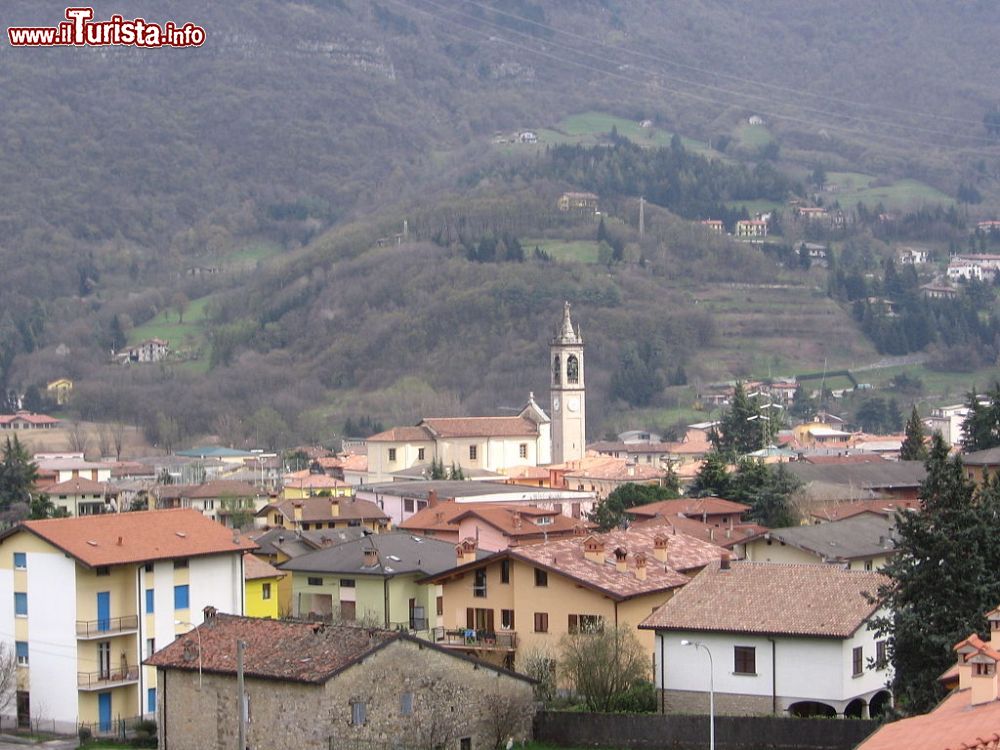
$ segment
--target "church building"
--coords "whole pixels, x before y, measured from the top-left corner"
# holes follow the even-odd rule
[[[480,471],[502,473],[513,467],[559,464],[584,457],[586,447],[584,357],[583,341],[578,328],[574,330],[568,301],[564,306],[561,321],[550,344],[551,378],[550,392],[552,415],[551,419],[530,394],[527,402],[516,416],[459,417],[425,418],[413,426],[395,427],[368,438],[368,483],[391,481],[397,472],[424,466],[429,470],[432,462],[441,462],[445,467],[458,466],[465,472]]]

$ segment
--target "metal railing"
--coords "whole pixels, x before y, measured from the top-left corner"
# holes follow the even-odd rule
[[[441,627],[433,628],[434,641],[440,645],[461,648],[513,651],[517,649],[517,635],[515,631],[504,630],[500,631],[490,631],[470,629],[448,629]]]
[[[92,672],[77,672],[78,688],[89,689],[101,687],[111,684],[138,681],[139,675],[139,665],[129,665],[122,668]]]
[[[76,621],[76,631],[78,637],[83,638],[112,635],[126,631],[138,629],[138,615],[128,615],[123,617],[106,618],[84,621]]]

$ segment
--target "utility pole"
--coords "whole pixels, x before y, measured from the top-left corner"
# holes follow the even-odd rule
[[[246,704],[244,684],[244,656],[246,644],[243,640],[237,640],[237,681],[238,701],[239,723],[239,739],[238,750],[246,750],[247,746],[247,727]]]
[[[639,233],[641,239],[644,235],[644,197],[640,197],[639,212]]]

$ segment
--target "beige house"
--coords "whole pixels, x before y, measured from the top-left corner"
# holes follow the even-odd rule
[[[895,551],[895,519],[879,513],[865,512],[845,519],[824,523],[769,530],[758,538],[748,542],[745,547],[746,558],[751,561],[779,563],[826,563],[856,570],[878,570],[884,567]]]
[[[331,748],[391,748],[432,747],[444,750],[486,750],[508,742],[530,739],[533,714],[533,683],[529,678],[476,660],[402,633],[297,621],[259,619],[216,614],[209,609],[203,624],[145,661],[156,668],[161,687],[157,708],[160,747],[172,750],[227,750],[238,746],[240,715],[236,675],[237,642],[244,643],[246,747],[253,748],[295,748],[299,750],[327,750]]]
[[[550,463],[550,420],[530,395],[528,402],[517,416],[497,417],[426,418],[413,427],[396,427],[368,438],[368,483],[393,480],[392,474],[414,466],[438,461],[449,467],[453,465],[466,469],[482,469],[494,472],[517,466],[533,466]]]

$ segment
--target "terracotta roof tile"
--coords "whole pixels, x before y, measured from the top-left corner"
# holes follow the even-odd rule
[[[266,578],[280,578],[284,576],[284,573],[251,553],[246,553],[243,555],[244,565],[244,580],[252,580]]]
[[[83,494],[117,496],[119,490],[113,485],[79,477],[75,477],[69,480],[59,483],[49,485],[44,488],[45,493],[52,495],[78,495]]]
[[[211,480],[200,484],[186,485],[166,485],[159,488],[156,493],[159,497],[166,499],[179,497],[194,499],[236,498],[261,496],[267,493],[246,482],[235,480],[221,480]]]
[[[668,520],[679,531],[687,535],[718,545],[727,549],[731,549],[737,545],[760,537],[769,531],[768,527],[753,523],[735,523],[731,525],[716,525],[711,522],[704,522],[699,519],[676,516],[672,516]],[[665,519],[662,515],[657,517],[640,519],[634,522],[633,526],[650,523],[658,523]]]
[[[834,565],[759,563],[741,561],[731,563],[730,570],[723,570],[717,562],[708,566],[685,587],[643,622],[639,627],[649,629],[797,635],[845,638],[854,633],[877,608],[865,597],[875,594],[879,586],[887,584],[889,579],[877,572],[850,571]]]
[[[349,487],[347,483],[324,474],[313,474],[306,470],[285,474],[283,480],[283,486],[298,489],[327,489]]]
[[[453,418],[427,418],[421,421],[421,425],[429,429],[434,435],[445,438],[466,437],[533,437],[538,435],[538,426],[530,420],[519,416],[509,417],[475,417]]]
[[[930,713],[905,719],[884,725],[859,746],[857,750],[967,750],[997,750],[1000,746],[1000,701],[993,701],[974,706],[970,704],[971,690],[967,689],[952,693]]]
[[[550,535],[568,535],[573,533],[576,528],[592,529],[594,525],[582,519],[575,519],[557,512],[528,507],[492,504],[480,504],[480,507],[469,508],[469,504],[465,502],[465,512],[455,517],[452,523],[457,525],[464,517],[476,517],[497,529],[510,539]],[[545,519],[548,523],[538,524],[539,519]]]
[[[165,559],[247,551],[257,547],[250,539],[234,539],[233,531],[192,509],[130,512],[24,522],[0,534],[0,541],[19,531],[26,530],[44,539],[90,567],[118,565]]]
[[[403,426],[401,427],[394,427],[371,436],[367,438],[367,442],[405,442],[432,441],[434,436],[425,428],[421,426]]]
[[[700,498],[682,498],[666,500],[630,508],[626,512],[631,515],[649,517],[660,515],[666,518],[674,516],[685,516],[691,518],[701,518],[705,513],[709,516],[725,514],[741,514],[749,510],[751,506],[716,497],[704,497]]]
[[[836,502],[813,510],[809,513],[814,518],[825,521],[831,521],[840,520],[866,513],[873,513],[884,516],[893,516],[896,511],[920,510],[920,500],[896,499],[873,499],[850,502]]]
[[[289,520],[294,520],[296,503],[302,505],[301,523],[331,522],[340,519],[372,520],[387,521],[389,517],[374,503],[363,499],[342,497],[315,496],[298,499],[282,499],[268,505],[256,514],[263,516],[275,508]],[[333,514],[330,506],[334,503],[338,503],[337,514]]]

